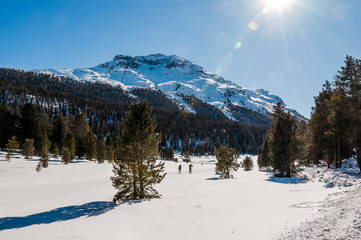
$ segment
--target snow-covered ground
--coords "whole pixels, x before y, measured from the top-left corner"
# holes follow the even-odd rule
[[[115,191],[109,178],[112,174],[112,165],[107,163],[99,164],[83,160],[75,160],[73,164],[63,165],[57,160],[52,159],[48,168],[39,173],[35,171],[38,157],[28,161],[17,155],[9,162],[4,161],[4,152],[0,152],[0,239],[57,240],[78,239],[82,240],[139,239],[207,239],[276,239],[280,238],[295,239],[308,231],[310,239],[317,239],[309,228],[326,226],[330,229],[325,233],[342,235],[341,229],[354,220],[360,227],[359,210],[355,207],[360,205],[359,180],[355,176],[355,182],[350,187],[325,187],[325,182],[320,177],[320,171],[314,169],[310,172],[303,172],[313,179],[307,180],[295,178],[289,180],[273,178],[271,173],[259,171],[255,168],[249,172],[240,170],[234,174],[234,179],[220,180],[214,170],[215,158],[193,157],[193,173],[189,175],[186,163],[165,162],[167,174],[163,182],[155,187],[164,197],[155,200],[126,202],[116,205],[111,202]],[[343,221],[341,216],[346,216],[341,228],[335,229],[333,225],[329,225],[328,220]],[[183,164],[183,171],[179,175],[177,168],[179,164]],[[332,235],[324,235],[318,239],[332,239]],[[329,217],[329,208],[337,215]]]

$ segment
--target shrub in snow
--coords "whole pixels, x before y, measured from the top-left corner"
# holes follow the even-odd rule
[[[237,171],[240,166],[235,157],[235,149],[229,148],[228,146],[226,147],[221,147],[216,150],[216,157],[217,161],[216,166],[216,172],[219,173],[221,178],[233,178],[233,175],[230,173],[233,171]]]
[[[253,166],[253,161],[251,157],[249,156],[245,156],[247,157],[243,160],[242,165],[245,171],[249,171],[252,170]]]

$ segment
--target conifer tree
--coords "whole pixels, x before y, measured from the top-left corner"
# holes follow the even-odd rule
[[[93,135],[91,131],[89,131],[85,139],[84,145],[85,153],[85,158],[88,160],[93,160],[96,156],[96,140],[94,134]]]
[[[49,154],[50,142],[45,134],[43,138],[41,149],[39,156],[40,156],[39,163],[40,168],[47,168],[49,163]]]
[[[297,122],[295,118],[288,113],[284,113],[284,107],[279,103],[274,107],[274,111],[271,116],[272,116],[271,129],[267,132],[267,136],[269,143],[269,156],[271,160],[271,165],[276,175],[281,177],[285,175],[290,178],[295,172],[295,166],[294,162],[297,157],[297,145],[296,136]]]
[[[60,153],[59,146],[56,144],[54,144],[53,150],[54,158],[57,159],[58,159],[58,157]]]
[[[227,146],[222,146],[216,150],[216,157],[217,161],[216,166],[216,172],[219,173],[221,178],[233,178],[232,171],[237,171],[240,166],[236,159],[235,154],[236,153],[235,149],[230,148]]]
[[[69,155],[70,161],[69,161],[65,163],[70,163],[75,157],[75,151],[76,153],[75,144],[75,140],[74,135],[73,133],[69,131],[65,136],[65,139],[63,144],[64,148],[62,149],[67,149]],[[62,154],[63,156],[63,153]]]
[[[7,151],[6,159],[10,162],[12,154],[13,156],[14,154],[19,147],[20,146],[15,136],[11,136],[13,137],[9,139],[7,145],[6,143]]]
[[[260,169],[263,168],[267,168],[265,169],[270,170],[271,164],[270,162],[268,141],[267,134],[266,137],[260,149],[259,148],[257,163]]]
[[[106,147],[103,135],[102,136],[101,134],[97,136],[96,143],[96,156],[97,160],[99,163],[103,163],[105,159],[106,155]]]
[[[253,161],[251,157],[249,156],[245,156],[247,157],[243,160],[242,165],[245,171],[249,171],[252,170],[253,166]]]
[[[76,144],[76,155],[80,157],[84,156],[86,151],[86,141],[87,135],[89,132],[89,125],[85,117],[85,113],[77,113],[75,117],[74,121],[72,122],[71,129],[74,135]]]
[[[42,137],[41,122],[40,115],[35,105],[31,103],[26,103],[23,107],[21,111],[21,135],[22,137],[21,142],[25,142],[25,138],[34,139],[34,144],[36,151],[40,151],[42,144]]]
[[[62,152],[62,163],[67,164],[72,162],[71,155],[69,148],[70,147],[67,147],[64,145],[61,152]]]
[[[30,157],[30,160],[32,155],[33,157],[35,149],[34,146],[34,140],[32,139],[27,138],[26,140],[25,138],[25,142],[22,147],[22,151],[21,152],[24,157],[25,155],[25,159],[29,159]]]
[[[161,196],[153,187],[153,185],[161,182],[165,176],[164,169],[164,163],[157,163],[158,147],[161,138],[160,134],[155,134],[156,122],[155,118],[152,114],[152,110],[146,101],[135,103],[129,107],[129,111],[123,121],[123,125],[122,134],[117,145],[115,160],[113,164],[113,171],[115,175],[111,179],[114,187],[118,190],[114,197],[113,201],[118,202],[124,200],[134,200],[141,199],[160,198]]]

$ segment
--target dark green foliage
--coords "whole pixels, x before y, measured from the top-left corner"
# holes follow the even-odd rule
[[[161,148],[160,151],[160,155],[162,159],[167,160],[172,160],[174,157],[174,151],[172,147],[164,147],[166,148]]]
[[[41,146],[41,150],[39,155],[40,157],[38,165],[36,169],[38,172],[43,168],[47,168],[49,164],[49,156],[50,142],[45,133],[45,135],[43,138]]]
[[[7,151],[6,159],[10,162],[11,158],[12,154],[13,156],[14,154],[19,147],[20,145],[16,139],[15,135],[14,137],[13,135],[8,141],[7,145],[6,143]]]
[[[27,139],[29,138],[25,139],[25,143],[23,144],[21,154],[26,157],[24,158],[27,159],[32,158],[30,157],[34,155],[35,148],[34,147],[34,140],[32,139]]]
[[[89,131],[87,135],[86,135],[84,144],[85,148],[85,158],[88,160],[93,160],[96,156],[96,139],[94,135],[90,132]]]
[[[321,159],[326,159],[328,166],[334,165],[336,167],[341,167],[342,159],[350,157],[354,148],[359,167],[361,168],[361,136],[361,60],[346,55],[345,64],[338,72],[332,89],[331,85],[327,80],[322,90],[315,99],[315,106],[313,109],[309,125],[309,145],[310,157],[313,162],[317,162]]]
[[[271,129],[267,132],[268,152],[268,156],[270,160],[270,164],[276,176],[282,176],[290,177],[295,174],[295,162],[298,157],[298,150],[299,144],[296,137],[297,126],[297,122],[295,118],[290,113],[286,113],[283,106],[279,103],[274,107],[274,111],[272,115]],[[265,149],[262,149],[262,154],[266,154]]]
[[[20,120],[18,116],[14,114],[11,113],[8,107],[9,106],[0,105],[0,148],[4,148],[8,142],[8,141],[12,136],[16,135],[20,135],[18,134],[20,126]]]
[[[71,123],[71,130],[74,135],[75,139],[76,147],[76,155],[80,157],[81,157],[87,154],[89,155],[89,148],[88,150],[89,144],[88,134],[89,132],[89,125],[87,121],[86,122],[85,114],[83,113],[79,113],[77,114],[76,114],[74,119]],[[90,156],[93,158],[94,154]]]
[[[52,129],[51,134],[49,138],[50,139],[52,143],[52,147],[53,151],[56,146],[58,147],[58,152],[63,146],[63,145],[65,138],[66,135],[69,131],[68,119],[65,117],[58,114],[52,122]]]
[[[157,163],[158,150],[158,146],[161,136],[154,133],[156,126],[155,118],[152,114],[152,109],[149,107],[147,102],[143,102],[134,104],[130,106],[129,111],[123,121],[123,126],[122,133],[117,146],[113,168],[115,176],[111,177],[113,185],[118,191],[115,195],[113,201],[118,202],[124,200],[131,200],[157,198],[162,197],[153,187],[153,185],[162,181],[164,177],[164,163]]]
[[[57,160],[60,153],[60,150],[57,144],[55,144],[53,148],[53,152],[55,160],[56,158]]]
[[[72,132],[68,132],[65,137],[63,145],[63,148],[67,149],[67,151],[69,155],[70,160],[67,162],[66,163],[66,164],[71,162],[75,157],[75,140],[74,136]],[[64,153],[61,154],[64,155]]]
[[[243,160],[242,164],[242,168],[243,167],[245,171],[249,171],[252,170],[253,166],[253,161],[251,157],[249,156],[245,156],[247,157]]]
[[[99,163],[103,163],[105,159],[106,155],[106,147],[105,143],[104,138],[102,135],[98,135],[96,141],[96,158]]]
[[[217,161],[216,166],[216,172],[219,173],[221,178],[233,178],[232,171],[237,171],[240,166],[240,165],[237,161],[235,154],[236,153],[235,149],[229,148],[227,145],[226,147],[222,146],[216,150],[216,157]]]
[[[268,138],[266,138],[261,147],[259,150],[258,154],[258,158],[257,163],[260,169],[265,168],[267,169],[265,170],[270,170],[271,165],[270,156],[269,158],[269,153]]]
[[[23,107],[21,111],[21,128],[22,142],[25,142],[25,138],[34,139],[34,145],[36,150],[40,150],[42,145],[42,132],[41,127],[40,116],[38,111],[35,105],[31,103],[26,103]]]
[[[65,164],[67,164],[72,162],[71,155],[69,148],[65,146],[64,145],[61,151],[62,155],[62,162]]]

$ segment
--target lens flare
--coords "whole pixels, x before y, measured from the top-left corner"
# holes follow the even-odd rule
[[[256,22],[252,21],[250,22],[249,22],[248,26],[250,30],[255,31],[258,29],[258,24]]]
[[[243,45],[242,44],[239,40],[234,46],[235,51],[236,50],[241,49],[239,48]]]

